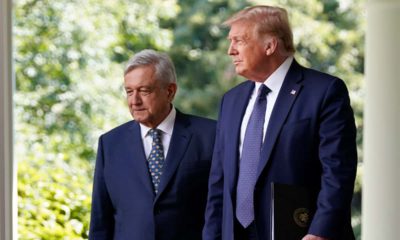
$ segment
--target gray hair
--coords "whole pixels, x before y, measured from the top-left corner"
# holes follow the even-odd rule
[[[225,21],[223,25],[227,26],[231,26],[235,23],[240,21],[244,21],[254,23],[254,28],[258,35],[258,36],[262,37],[268,34],[270,34],[278,38],[282,42],[283,48],[285,55],[292,55],[295,51],[293,40],[293,35],[289,21],[287,12],[284,8],[271,6],[263,6],[259,5],[259,6],[248,7],[240,11]]]
[[[124,76],[134,69],[139,67],[148,66],[153,66],[155,70],[155,77],[157,81],[161,81],[165,84],[172,83],[176,83],[176,74],[174,65],[171,59],[166,53],[158,52],[154,50],[149,49],[145,49],[135,54],[128,62],[125,69]]]

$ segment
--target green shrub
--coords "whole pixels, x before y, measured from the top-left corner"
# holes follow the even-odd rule
[[[31,156],[18,163],[18,226],[19,239],[87,239],[89,226],[92,180],[92,165],[87,161],[78,160],[69,162],[62,158],[58,157],[50,160],[45,160]]]

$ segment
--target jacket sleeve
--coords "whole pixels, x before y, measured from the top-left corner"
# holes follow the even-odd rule
[[[222,218],[223,206],[223,196],[224,178],[222,162],[223,147],[223,139],[220,127],[220,118],[217,125],[216,139],[214,147],[213,156],[209,179],[208,190],[208,195],[206,208],[205,215],[205,225],[203,229],[203,240],[216,240],[221,239]],[[220,116],[221,118],[221,110],[220,111]],[[221,108],[222,110],[222,102],[221,104]]]
[[[103,141],[102,137],[100,137],[95,168],[92,198],[91,218],[89,234],[89,240],[102,240],[113,239],[114,227],[113,205],[112,205],[107,188],[104,177],[104,156]]]
[[[317,209],[310,226],[309,233],[319,236],[331,239],[341,239],[337,234],[343,232],[344,220],[349,218],[351,203],[357,166],[356,130],[353,112],[350,105],[350,101],[346,87],[343,81],[339,79],[335,79],[327,89],[321,108],[319,119],[319,158],[322,166],[321,187],[317,201]]]

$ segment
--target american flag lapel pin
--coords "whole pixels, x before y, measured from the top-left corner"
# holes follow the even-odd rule
[[[296,90],[292,89],[290,93],[291,95],[295,95],[296,94]]]

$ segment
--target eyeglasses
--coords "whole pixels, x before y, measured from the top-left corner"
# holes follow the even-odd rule
[[[155,86],[144,86],[136,89],[126,88],[125,91],[126,96],[128,97],[133,95],[136,90],[138,94],[143,97],[147,96],[154,92],[159,87]]]

